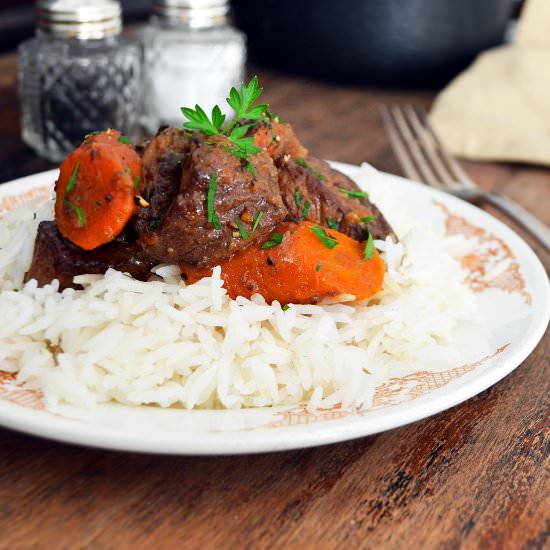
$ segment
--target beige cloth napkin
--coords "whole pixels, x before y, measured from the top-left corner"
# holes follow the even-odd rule
[[[436,99],[430,115],[432,125],[453,154],[471,159],[517,161],[550,165],[550,0],[529,0],[524,8],[513,45],[493,49],[481,54],[468,69],[452,81],[449,85]]]

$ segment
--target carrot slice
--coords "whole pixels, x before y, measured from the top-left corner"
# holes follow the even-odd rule
[[[358,301],[373,295],[382,289],[385,268],[384,263],[376,250],[372,250],[370,259],[365,259],[365,243],[360,243],[337,231],[312,225],[310,221],[296,224],[284,224],[275,230],[269,239],[262,244],[253,244],[222,264],[222,279],[230,297],[243,296],[249,298],[252,294],[259,293],[270,303],[275,300],[284,303],[314,303],[336,301],[352,294]],[[190,284],[210,274],[210,269],[198,268],[185,265],[182,269]]]
[[[119,143],[123,145],[131,145],[129,138],[116,129],[106,129],[108,130],[97,132],[93,132],[85,136],[83,143],[85,145],[102,145],[115,146]]]
[[[91,250],[114,239],[122,230],[128,221],[137,211],[135,196],[141,177],[141,159],[132,146],[125,142],[119,141],[120,132],[111,130],[89,137],[61,163],[59,177],[56,183],[56,196],[55,215],[59,230],[67,239],[85,250]]]

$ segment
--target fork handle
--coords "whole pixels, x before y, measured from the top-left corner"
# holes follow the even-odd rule
[[[546,225],[525,209],[514,201],[506,196],[491,192],[481,194],[479,198],[485,200],[499,209],[523,227],[550,251],[550,230]]]

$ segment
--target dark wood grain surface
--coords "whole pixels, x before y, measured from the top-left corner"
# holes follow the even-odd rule
[[[202,458],[149,456],[82,448],[43,440],[0,429],[0,548],[302,548],[542,548],[550,547],[550,341],[548,333],[528,359],[512,374],[482,394],[439,415],[396,430],[349,442],[307,450],[255,456]],[[368,161],[384,171],[399,173],[376,110],[377,102],[413,103],[429,107],[434,93],[377,91],[313,83],[259,71],[273,110],[291,122],[308,147],[318,156],[353,163]],[[0,57],[0,182],[50,167],[20,143],[14,56]],[[464,163],[468,171],[483,188],[503,191],[550,224],[550,170],[517,165]],[[537,244],[527,238],[548,269],[548,258]]]

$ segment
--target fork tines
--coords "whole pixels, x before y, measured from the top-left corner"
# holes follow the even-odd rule
[[[380,112],[389,137],[390,143],[404,174],[411,179],[422,182],[435,187],[453,189],[475,188],[475,185],[458,163],[446,150],[430,124],[427,113],[424,109],[407,105],[403,107],[380,105]]]

